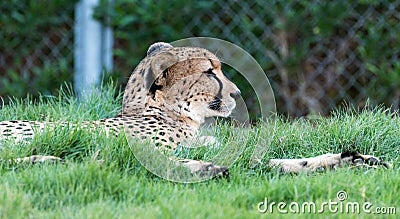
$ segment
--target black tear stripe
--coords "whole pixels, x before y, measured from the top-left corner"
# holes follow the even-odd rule
[[[212,100],[209,104],[209,108],[213,110],[217,111],[221,110],[222,97],[222,93],[223,85],[220,79],[216,77],[214,77],[216,80],[219,86],[219,89],[217,94],[213,101]]]
[[[222,99],[222,92],[223,84],[220,79],[216,77],[216,76],[212,71],[212,69],[210,69],[206,72],[211,73],[212,73],[214,77],[212,78],[215,78],[217,81],[219,85],[219,90],[217,94],[217,98]],[[212,66],[213,61],[212,59],[208,59],[208,60],[211,64]],[[209,72],[210,71],[212,72]]]
[[[222,99],[222,91],[223,85],[220,79],[216,77],[215,78],[217,81],[219,85],[219,89],[216,97],[220,99]]]

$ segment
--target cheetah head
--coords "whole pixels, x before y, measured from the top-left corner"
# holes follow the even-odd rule
[[[206,57],[204,58],[193,58],[176,63],[166,71],[166,88],[161,98],[164,102],[164,107],[179,113],[201,123],[203,122],[205,117],[221,116],[225,117],[229,116],[236,105],[235,99],[240,93],[239,89],[230,81],[226,78],[221,69],[221,62],[217,59],[210,59]]]
[[[216,116],[225,117],[229,116],[236,105],[235,99],[241,94],[236,85],[229,80],[222,72],[220,60],[212,53],[205,49],[193,47],[173,47],[169,44],[165,43],[156,43],[149,47],[147,57],[148,69],[144,73],[144,88],[146,89],[145,102],[146,107],[152,106],[171,112],[178,117],[189,118],[198,123],[202,123],[206,117],[212,117]]]

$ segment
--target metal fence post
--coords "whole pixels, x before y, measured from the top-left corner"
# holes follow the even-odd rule
[[[76,4],[76,8],[74,30],[75,37],[74,50],[74,85],[76,93],[79,95],[83,92],[90,92],[94,85],[98,85],[101,79],[103,69],[108,70],[112,70],[112,53],[113,37],[111,28],[103,26],[100,22],[96,21],[93,17],[94,8],[98,5],[99,0],[81,0]]]

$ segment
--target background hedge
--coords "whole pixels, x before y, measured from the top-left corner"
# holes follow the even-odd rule
[[[270,79],[275,92],[279,111],[288,115],[299,116],[316,113],[327,114],[333,108],[346,102],[358,106],[382,104],[398,109],[400,105],[400,65],[398,60],[400,55],[400,1],[370,1],[366,0],[352,1],[252,1],[194,1],[189,3],[183,0],[157,1],[145,0],[141,1],[115,0],[111,5],[105,0],[96,8],[95,18],[114,29],[115,44],[114,57],[115,67],[113,72],[109,75],[123,85],[133,69],[143,57],[148,46],[157,41],[172,41],[188,37],[201,36],[214,37],[230,41],[245,49],[256,58]],[[39,93],[54,94],[56,90],[64,81],[71,82],[73,69],[73,35],[74,1],[44,1],[14,0],[1,3],[0,30],[0,95],[4,97],[9,95],[22,97],[29,93],[35,95]],[[257,102],[248,84],[242,80],[236,72],[228,68],[227,73],[239,86],[254,116],[257,112]]]

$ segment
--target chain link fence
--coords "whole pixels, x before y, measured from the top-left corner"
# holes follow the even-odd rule
[[[106,15],[111,17],[109,23],[115,30],[114,57],[116,71],[128,74],[143,56],[148,45],[155,41],[171,41],[186,37],[203,36],[220,38],[234,43],[248,51],[260,64],[268,76],[276,94],[278,111],[291,116],[300,116],[317,113],[327,115],[330,111],[344,102],[357,106],[384,104],[399,110],[400,103],[400,1],[342,1],[239,1],[233,0],[208,2],[198,1],[194,12],[188,12],[186,7],[176,7],[173,0],[169,8],[144,8],[141,1],[114,0],[113,10],[99,8],[96,15],[101,20]],[[0,96],[4,97],[8,95],[24,96],[28,92],[50,94],[64,81],[72,81],[73,63],[73,46],[74,2],[45,5],[41,2],[45,12],[38,7],[30,6],[10,7],[2,2],[0,57]],[[252,97],[250,87],[228,69],[228,74],[241,87],[249,108],[256,108],[257,101]],[[141,14],[135,10],[143,9],[145,14],[155,14],[147,17],[135,16]],[[131,22],[120,10],[129,9],[126,13],[134,17]],[[142,22],[146,20],[160,23],[150,25]],[[34,17],[49,17],[43,22]],[[127,40],[129,36],[136,36],[135,40]]]
[[[312,113],[328,114],[334,107],[347,103],[362,107],[368,104],[374,105],[383,103],[396,109],[400,107],[400,1],[314,1],[216,1],[212,8],[214,12],[202,17],[194,17],[184,29],[184,33],[190,36],[192,32],[199,36],[213,36],[230,41],[244,48],[256,58],[263,68],[271,81],[277,98],[278,110],[285,112],[293,116],[301,116]]]
[[[73,45],[74,1],[67,3],[60,1],[41,1],[14,0],[10,1],[1,1],[0,6],[1,12],[0,21],[0,108],[3,101],[8,102],[9,96],[22,97],[26,97],[27,93],[49,95],[53,94],[60,86],[65,81],[69,81],[72,79],[73,65]]]

